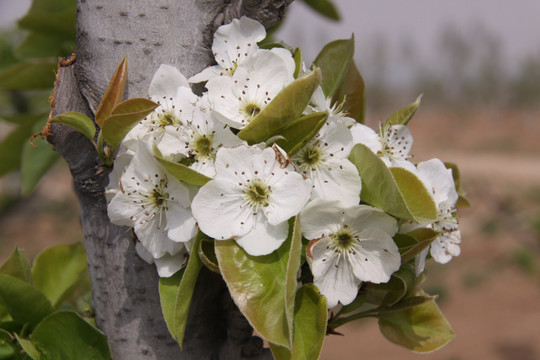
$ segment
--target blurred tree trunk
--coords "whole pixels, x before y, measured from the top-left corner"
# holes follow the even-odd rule
[[[66,126],[53,123],[47,139],[65,159],[70,168],[81,207],[83,229],[85,237],[97,325],[108,337],[115,360],[158,359],[256,359],[271,358],[270,352],[262,347],[262,340],[252,336],[252,329],[234,305],[220,276],[203,269],[195,290],[182,352],[167,330],[161,312],[158,291],[158,277],[154,266],[146,264],[136,255],[130,229],[109,223],[104,190],[108,182],[109,169],[104,170],[92,145],[83,135]],[[124,56],[128,58],[128,80],[125,97],[145,97],[151,78],[161,63],[174,65],[188,78],[214,61],[210,50],[213,33],[218,26],[242,15],[257,19],[268,28],[275,25],[283,15],[290,0],[78,0],[77,54],[75,60],[62,62],[59,69],[53,111],[55,115],[67,111],[77,111],[92,117],[114,71]]]

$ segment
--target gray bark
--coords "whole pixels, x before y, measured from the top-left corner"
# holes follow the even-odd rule
[[[130,229],[113,225],[109,222],[104,190],[108,182],[109,169],[104,169],[92,145],[83,135],[68,127],[52,123],[48,139],[68,163],[73,177],[75,190],[80,201],[82,222],[92,283],[93,299],[98,327],[108,336],[114,359],[262,359],[271,358],[270,352],[262,347],[262,340],[252,336],[252,329],[233,303],[220,276],[203,268],[195,290],[182,353],[168,332],[162,316],[157,287],[158,279],[154,266],[147,264],[136,255]],[[92,117],[114,70],[124,56],[128,58],[128,77],[126,97],[145,97],[151,78],[160,64],[174,65],[188,78],[213,62],[210,50],[212,35],[218,26],[244,14],[259,20],[268,28],[277,24],[290,0],[78,0],[77,56],[75,61],[59,69],[54,114],[70,111],[77,111]]]

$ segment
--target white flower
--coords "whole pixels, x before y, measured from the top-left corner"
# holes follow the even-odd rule
[[[226,25],[220,26],[214,35],[212,49],[217,65],[211,66],[190,78],[189,81],[195,83],[206,81],[217,76],[232,76],[239,65],[253,53],[259,49],[257,43],[261,41],[265,38],[266,34],[265,28],[255,20],[244,16],[239,19],[233,19],[231,23]]]
[[[224,124],[215,120],[212,116],[208,106],[201,105],[206,102],[204,97],[199,100],[196,107],[191,116],[191,120],[187,120],[182,124],[176,127],[171,126],[167,127],[158,147],[162,155],[175,161],[185,158],[192,164],[188,165],[195,170],[209,177],[215,177],[214,163],[217,150],[223,146],[230,147],[245,143],[240,139]]]
[[[199,190],[193,201],[192,210],[200,228],[205,234],[217,240],[234,238],[239,245],[250,255],[264,255],[273,252],[285,241],[288,235],[288,219],[298,214],[308,200],[311,189],[311,181],[304,178],[289,167],[282,168],[273,148],[261,149],[255,146],[246,146],[242,145],[234,148],[222,148],[217,152],[215,166],[217,175]]]
[[[392,238],[397,230],[397,223],[395,219],[378,209],[363,205],[356,205],[349,207],[344,207],[340,202],[321,199],[310,202],[300,214],[300,219],[303,235],[311,241],[308,246],[307,253],[309,264],[314,277],[314,282],[321,292],[327,299],[329,308],[335,307],[340,302],[344,305],[351,303],[356,297],[359,285],[364,281],[376,283],[383,283],[388,282],[392,274],[399,269],[401,260],[398,249]]]
[[[236,129],[242,129],[257,115],[261,112],[272,99],[286,86],[294,80],[294,61],[289,53],[288,60],[272,51],[266,50],[259,50],[251,56],[238,67],[232,77],[217,77],[209,80],[206,86],[208,90],[208,97],[213,107],[214,114],[218,120]]]
[[[120,189],[109,202],[108,209],[108,214],[112,223],[119,225],[134,227],[135,233],[145,248],[155,258],[159,258],[168,253],[172,255],[177,253],[184,247],[183,243],[188,241],[196,235],[197,227],[189,209],[190,201],[188,189],[160,166],[147,151],[146,146],[140,145],[132,160],[120,178]]]
[[[413,141],[412,135],[406,125],[401,125],[385,126],[380,129],[381,136],[370,128],[362,124],[357,123],[351,128],[354,144],[360,143],[365,145],[381,158],[388,166],[400,166],[408,168],[408,160]]]
[[[332,106],[332,99],[325,97],[321,86],[317,87],[312,96],[310,101],[310,105],[308,108],[315,112],[327,112],[329,115],[327,120],[327,124],[337,122],[349,127],[356,124],[356,120],[352,118],[346,116],[346,114],[343,110],[343,103],[336,103]]]
[[[155,259],[150,252],[149,253],[141,242],[137,242],[136,247],[136,251],[139,256],[145,261],[150,264],[155,263],[158,273],[159,277],[169,277],[175,274],[179,270],[186,265],[189,256],[186,247],[184,246],[176,253],[173,255],[166,253],[161,257]]]
[[[428,250],[435,261],[444,264],[460,254],[461,235],[458,226],[458,220],[455,213],[455,207],[458,197],[453,178],[451,169],[447,169],[442,161],[438,159],[431,159],[431,160],[419,163],[416,169],[416,174],[426,187],[430,191],[437,206],[437,220],[426,226],[433,229],[433,230],[442,233],[431,243],[430,247],[425,250],[416,257],[416,270],[419,274],[424,270],[425,260]],[[400,227],[400,232],[405,233],[413,230],[422,226],[418,224],[406,222]]]
[[[324,126],[318,134],[305,146],[293,155],[291,159],[301,173],[311,179],[313,183],[312,199],[323,198],[341,201],[347,205],[357,205],[360,201],[360,195],[362,183],[356,167],[347,159],[353,146],[351,132],[343,125],[339,123],[334,123],[329,125]]]

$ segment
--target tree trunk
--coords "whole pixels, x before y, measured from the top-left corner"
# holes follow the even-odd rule
[[[64,125],[52,124],[48,136],[49,141],[68,163],[73,177],[75,190],[80,201],[82,221],[93,293],[93,299],[98,327],[108,336],[114,359],[260,359],[271,358],[270,352],[262,347],[262,340],[252,336],[252,329],[233,303],[220,276],[205,269],[202,270],[195,290],[182,352],[167,330],[161,311],[158,292],[158,278],[155,266],[147,264],[136,255],[130,229],[111,224],[108,218],[104,189],[108,182],[109,169],[104,169],[93,146],[83,135]],[[75,60],[62,63],[59,70],[53,111],[54,115],[68,111],[77,111],[92,117],[111,76],[123,57],[127,54],[128,68],[127,97],[145,97],[151,78],[161,63],[174,65],[188,78],[213,62],[210,50],[213,32],[220,25],[242,15],[257,19],[269,28],[278,22],[290,0],[78,0],[77,54]]]

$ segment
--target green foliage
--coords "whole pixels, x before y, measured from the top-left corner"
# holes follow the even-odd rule
[[[256,117],[252,119],[248,125],[236,135],[247,142],[253,144],[265,141],[280,129],[299,117],[309,102],[313,93],[321,80],[321,72],[317,69],[309,74],[296,80],[279,92],[276,96]]]
[[[431,195],[417,176],[403,168],[388,168],[384,162],[366,146],[362,144],[356,144],[349,157],[351,161],[358,169],[362,182],[362,188],[361,199],[366,202],[381,209],[390,214],[397,217],[421,223],[431,222],[437,220],[437,207]]]
[[[67,112],[56,116],[51,119],[51,123],[61,123],[72,127],[80,132],[84,135],[90,140],[93,141],[95,134],[96,130],[94,125],[91,119],[89,119],[86,115],[75,112]]]
[[[314,65],[320,68],[322,75],[322,83],[321,85],[325,96],[332,98],[342,83],[348,71],[350,63],[353,62],[354,46],[354,36],[349,39],[336,40],[325,45],[314,61]]]
[[[401,254],[402,263],[406,263],[417,255],[430,245],[440,234],[432,229],[426,228],[420,228],[405,234],[395,234],[394,240],[398,246]]]
[[[111,115],[114,107],[122,101],[125,88],[125,84],[127,79],[127,59],[124,57],[112,76],[105,93],[96,111],[95,117],[96,123],[101,127],[105,119]]]
[[[365,86],[364,81],[355,63],[351,61],[342,82],[339,86],[334,94],[332,101],[335,104],[342,104],[342,111],[350,117],[360,123],[364,123],[365,111]]]
[[[223,277],[236,304],[257,332],[270,342],[291,350],[293,335],[294,297],[297,283],[296,276],[300,265],[301,235],[298,218],[295,219],[293,227],[290,223],[288,238],[279,249],[268,255],[262,256],[252,256],[247,254],[234,240],[216,241],[215,247],[220,269]]]
[[[416,101],[399,110],[390,116],[385,122],[383,127],[386,128],[387,126],[400,125],[407,125],[410,120],[414,115],[418,107],[419,107],[422,96],[421,94],[416,100]]]
[[[280,139],[275,142],[288,154],[292,155],[302,148],[304,146],[314,137],[324,124],[328,117],[328,114],[324,112],[318,112],[303,116],[291,122],[275,134]]]
[[[64,302],[74,291],[87,283],[87,269],[85,251],[80,243],[70,245],[58,245],[48,248],[38,255],[32,269],[23,251],[16,248],[8,259],[0,268],[0,359],[97,359],[109,360],[111,356],[105,336],[75,312],[62,310],[58,311],[59,307],[68,308],[73,306]]]
[[[155,157],[158,162],[178,180],[189,184],[198,186],[202,186],[212,179],[182,164],[170,161],[162,158],[156,155]]]
[[[12,66],[0,72],[0,88],[11,90],[22,90],[49,89],[53,85],[55,78],[55,72],[57,69],[57,62],[52,60],[30,60]]]
[[[304,3],[321,15],[325,17],[336,21],[340,20],[340,16],[335,6],[331,0],[304,0]]]
[[[434,300],[432,299],[416,306],[406,307],[393,311],[384,312],[378,315],[381,333],[390,341],[414,351],[423,353],[433,351],[443,346],[455,337],[455,335],[446,319],[442,314]],[[424,296],[424,292],[419,292],[419,296]]]

